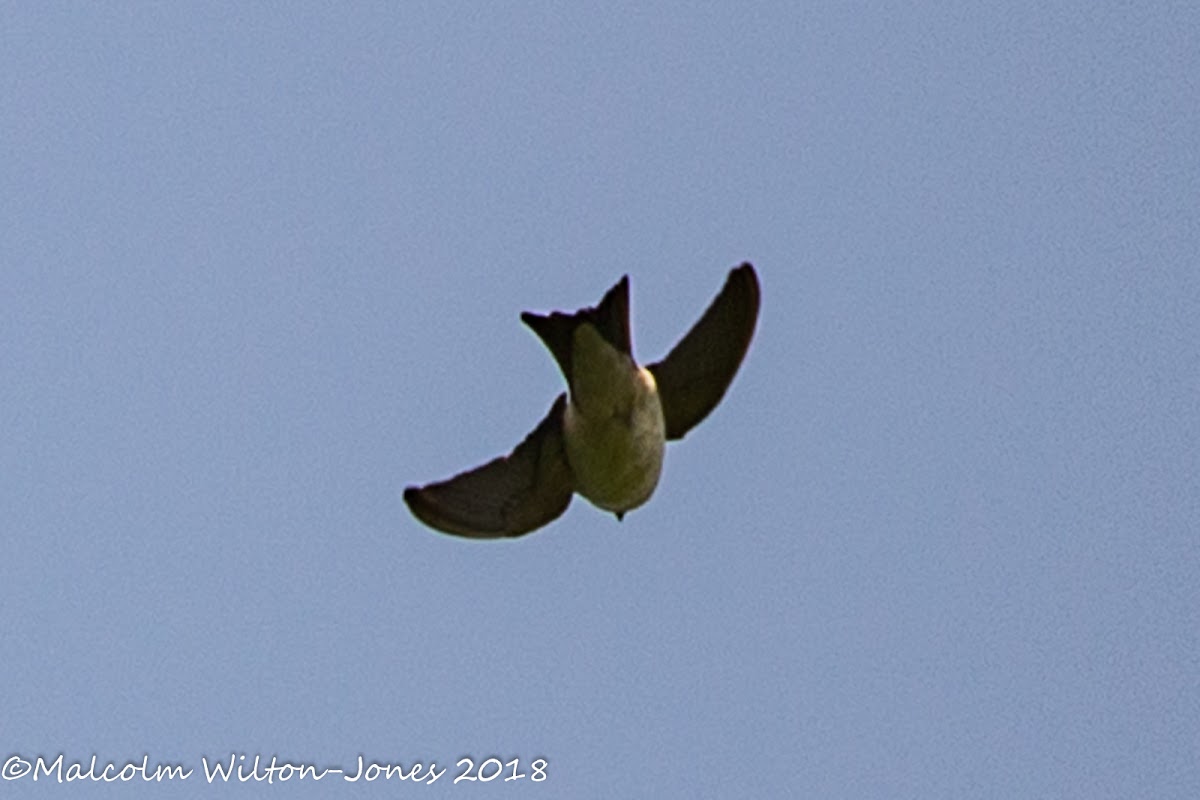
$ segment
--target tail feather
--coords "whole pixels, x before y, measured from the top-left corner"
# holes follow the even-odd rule
[[[597,306],[584,308],[572,314],[556,312],[545,315],[528,312],[522,313],[521,318],[543,341],[554,357],[569,385],[572,377],[572,356],[574,332],[579,325],[589,323],[600,333],[601,337],[619,351],[632,356],[632,346],[629,319],[629,288],[628,275],[624,277],[608,291]]]

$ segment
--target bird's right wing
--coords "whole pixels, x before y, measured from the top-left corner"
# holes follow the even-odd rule
[[[715,408],[736,374],[754,333],[760,304],[760,288],[753,267],[747,262],[731,271],[723,288],[700,319],[664,359],[648,367],[656,380],[666,423],[666,435],[669,440],[679,440]]]
[[[567,396],[563,393],[556,400],[547,416],[508,456],[501,456],[481,466],[443,481],[420,487],[411,486],[405,489],[404,498],[413,514],[424,523],[445,533],[474,538],[516,537],[532,531],[559,517],[568,507],[574,488],[573,478],[563,450],[562,421]]]

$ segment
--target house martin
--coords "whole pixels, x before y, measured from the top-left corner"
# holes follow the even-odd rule
[[[598,305],[570,313],[522,313],[521,318],[542,340],[560,367],[569,388],[555,399],[547,415],[510,454],[440,482],[406,488],[403,497],[413,514],[428,526],[446,533],[473,538],[515,537],[534,531],[562,515],[576,492],[621,520],[626,512],[647,502],[659,482],[666,442],[680,439],[712,411],[724,395],[739,368],[755,330],[760,303],[760,288],[753,266],[746,262],[730,271],[726,283],[700,319],[662,360],[642,368],[633,358],[629,316],[629,281],[626,275],[606,293]]]

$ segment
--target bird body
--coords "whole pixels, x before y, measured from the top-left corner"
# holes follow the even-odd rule
[[[562,515],[575,492],[618,517],[648,501],[659,483],[666,441],[680,439],[718,404],[738,369],[754,332],[760,300],[758,281],[751,264],[743,264],[731,271],[724,287],[702,317],[664,359],[647,367],[638,366],[632,354],[627,275],[608,291],[599,304],[573,313],[521,314],[522,320],[546,343],[568,382],[568,391],[557,398],[545,418],[512,453],[444,481],[404,490],[404,498],[415,516],[438,531],[474,538],[493,538],[523,535]]]
[[[655,379],[649,370],[637,366],[629,356],[621,353],[604,341],[592,325],[581,325],[575,332],[572,391],[565,410],[563,429],[566,455],[576,480],[576,491],[597,506],[620,515],[645,503],[654,491],[660,477],[666,440],[664,417]]]

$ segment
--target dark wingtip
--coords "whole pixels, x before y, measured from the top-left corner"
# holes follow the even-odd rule
[[[730,271],[730,278],[743,276],[748,279],[753,286],[755,295],[759,295],[759,283],[756,271],[751,262],[744,262]]]
[[[411,513],[423,522],[429,525],[429,508],[427,499],[421,492],[421,487],[413,485],[405,488],[403,494],[403,498]]]
[[[430,521],[427,507],[426,500],[421,493],[420,487],[413,485],[405,488],[403,492],[403,498],[411,513],[419,520],[425,524],[435,528]]]
[[[622,522],[626,512],[624,511],[613,512],[619,522]]]

